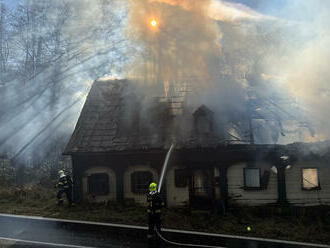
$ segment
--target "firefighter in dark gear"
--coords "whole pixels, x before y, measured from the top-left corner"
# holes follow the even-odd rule
[[[72,186],[73,184],[70,176],[65,174],[63,170],[61,170],[57,173],[59,173],[59,179],[57,185],[55,186],[59,189],[57,194],[58,204],[58,205],[62,205],[63,203],[62,195],[65,194],[68,202],[69,206],[72,206]]]
[[[149,192],[147,196],[147,201],[148,205],[147,209],[148,217],[148,227],[149,225],[148,234],[148,241],[149,247],[159,247],[156,230],[160,233],[161,227],[161,210],[164,205],[164,204],[158,191],[157,190],[157,184],[152,182],[149,186]]]

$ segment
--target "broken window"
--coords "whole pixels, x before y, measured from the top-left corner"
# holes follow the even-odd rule
[[[260,182],[260,168],[244,168],[244,184],[245,188],[250,189],[248,188],[253,189],[259,188],[261,187]]]
[[[187,171],[184,169],[176,169],[175,172],[175,187],[186,187],[187,185]]]
[[[98,173],[96,174],[92,174],[92,175],[88,177],[88,193],[92,194],[93,195],[107,195],[109,192],[109,177],[107,173]]]
[[[318,174],[318,169],[316,168],[304,168],[306,169],[302,169],[302,185],[303,189],[311,190],[312,189],[320,189],[319,179]]]
[[[151,172],[149,171],[136,171],[131,174],[131,192],[139,194],[143,194],[147,192],[149,184],[153,181],[153,176]]]

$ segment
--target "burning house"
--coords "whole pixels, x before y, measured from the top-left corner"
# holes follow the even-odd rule
[[[297,109],[298,103],[293,100],[285,84],[270,81],[283,79],[274,75],[273,70],[266,70],[268,65],[273,68],[273,60],[267,61],[268,54],[278,54],[278,46],[269,44],[268,35],[277,30],[270,30],[269,19],[261,16],[240,15],[249,20],[245,23],[235,19],[238,13],[222,6],[215,7],[209,0],[187,1],[160,0],[156,1],[135,0],[130,1],[126,32],[128,40],[134,45],[134,55],[126,62],[124,72],[118,74],[130,79],[124,80],[97,80],[92,86],[73,134],[64,152],[72,157],[76,200],[102,201],[132,199],[140,203],[145,203],[146,186],[152,181],[158,181],[166,154],[171,144],[175,145],[166,174],[163,192],[168,206],[178,206],[182,205],[212,207],[234,203],[254,205],[279,203],[308,204],[330,204],[330,184],[327,179],[330,173],[326,156],[315,157],[313,151],[301,154],[300,147],[283,145],[298,139],[289,138],[290,134],[297,133],[303,138],[314,136],[307,119]]]
[[[225,204],[235,203],[253,205],[288,203],[301,205],[312,204],[330,204],[330,167],[326,149],[323,155],[317,155],[311,151],[302,153],[299,145],[273,145],[251,144],[251,142],[228,142],[225,130],[216,125],[217,116],[207,105],[201,105],[194,108],[175,97],[157,97],[147,94],[149,86],[138,87],[129,80],[107,80],[94,82],[81,113],[73,134],[63,154],[72,156],[74,184],[74,195],[76,200],[101,201],[119,201],[130,198],[143,205],[148,184],[159,179],[166,153],[172,142],[175,146],[166,174],[163,191],[168,206],[180,206],[185,205],[203,207],[216,207]]]

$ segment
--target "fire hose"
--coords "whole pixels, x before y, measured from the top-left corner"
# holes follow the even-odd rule
[[[155,232],[156,232],[158,237],[165,243],[167,244],[176,246],[181,247],[192,247],[209,248],[225,248],[227,247],[215,246],[203,245],[191,244],[185,243],[181,243],[170,241],[165,238],[161,235],[157,229],[158,228],[155,228]]]
[[[224,248],[226,247],[215,246],[201,245],[191,244],[181,243],[170,241],[163,237],[155,227],[155,231],[158,237],[164,242],[171,245],[182,247],[192,247],[211,248]],[[169,159],[171,155],[172,151],[174,147],[174,143],[172,143],[170,148],[167,153],[166,156],[162,170],[158,187],[158,192],[160,192],[162,187],[168,164]]]

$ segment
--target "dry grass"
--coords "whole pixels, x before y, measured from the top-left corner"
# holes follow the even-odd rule
[[[257,207],[252,207],[246,208],[234,207],[226,216],[222,216],[206,211],[192,211],[186,208],[180,209],[165,209],[163,216],[164,220],[164,227],[171,228],[240,235],[308,242],[330,244],[330,207],[299,208]],[[73,219],[106,222],[142,225],[147,225],[147,220],[144,207],[130,202],[117,203],[115,202],[110,202],[106,204],[96,204],[82,203],[70,208],[66,206],[58,207],[56,204],[56,191],[52,189],[47,189],[39,187],[29,187],[25,188],[5,188],[0,190],[0,212],[5,213],[31,215],[58,218]],[[251,227],[252,231],[247,231],[247,226]]]

